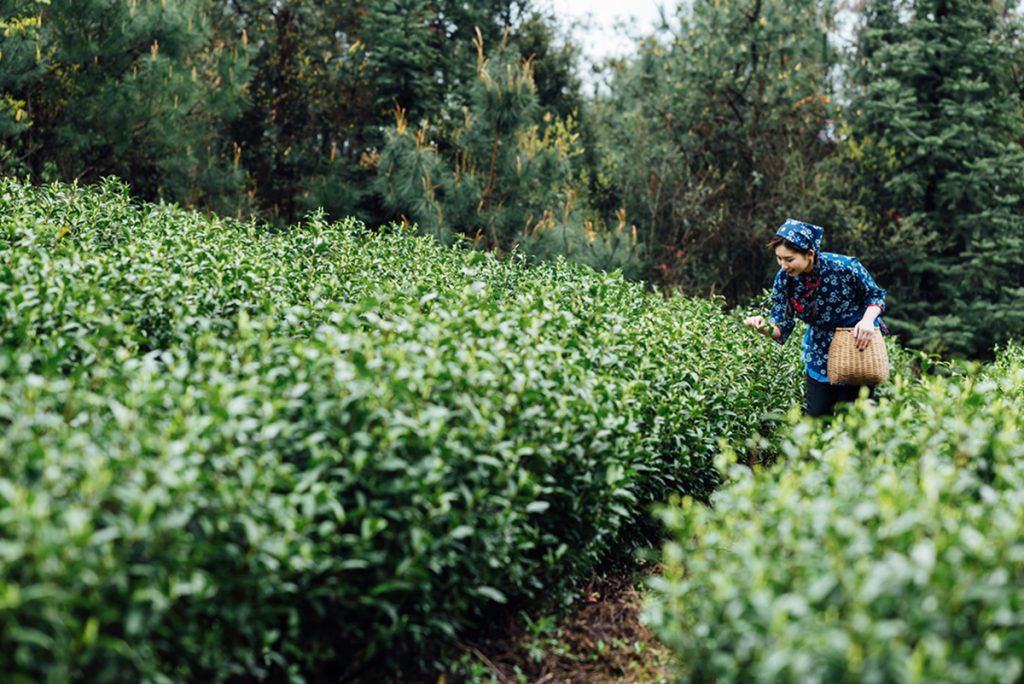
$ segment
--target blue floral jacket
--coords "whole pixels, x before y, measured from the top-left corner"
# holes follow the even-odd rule
[[[837,327],[853,327],[862,317],[869,305],[877,305],[884,311],[886,291],[878,286],[857,258],[822,251],[812,273],[791,277],[782,269],[777,273],[772,287],[770,320],[781,329],[780,343],[785,343],[793,331],[796,318],[808,323],[803,342],[803,359],[808,375],[822,382],[827,382],[828,350]],[[874,325],[888,332],[881,320],[877,318]]]

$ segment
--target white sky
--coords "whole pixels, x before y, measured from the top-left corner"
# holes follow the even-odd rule
[[[661,21],[662,13],[674,29],[678,24],[677,11],[681,1],[675,0],[537,0],[552,9],[563,27],[570,28],[575,41],[581,45],[584,55],[579,73],[586,85],[600,88],[601,79],[588,68],[587,61],[598,63],[607,58],[635,54],[637,37],[652,35]],[[851,45],[856,13],[846,9],[838,12],[835,18],[838,32],[833,38],[838,49],[848,49]],[[576,22],[584,22],[589,28],[585,31],[583,26],[573,27]],[[1020,6],[1024,9],[1024,0],[1020,0]]]
[[[664,6],[668,17],[674,16],[676,1],[672,0],[567,0],[548,0],[564,26],[570,25],[573,20],[592,20],[592,26],[589,32],[573,31],[588,58],[595,61],[608,57],[620,56],[633,52],[635,43],[633,36],[637,34],[650,34],[659,20],[658,6]]]

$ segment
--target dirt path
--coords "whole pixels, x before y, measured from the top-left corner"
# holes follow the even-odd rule
[[[647,566],[628,575],[596,578],[580,589],[580,598],[570,613],[561,619],[548,616],[521,617],[511,620],[500,636],[463,645],[460,673],[439,678],[437,684],[496,682],[500,684],[609,683],[653,684],[673,680],[669,651],[638,621],[644,596],[643,579],[654,570]]]

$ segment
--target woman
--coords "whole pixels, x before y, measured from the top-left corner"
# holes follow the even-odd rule
[[[884,308],[885,293],[856,258],[820,251],[823,228],[788,218],[779,228],[768,246],[774,250],[780,269],[774,280],[771,297],[772,305],[768,322],[762,315],[745,318],[744,324],[770,335],[781,344],[787,340],[794,328],[796,318],[808,323],[803,342],[803,360],[806,368],[807,414],[813,416],[832,415],[836,402],[853,401],[858,397],[860,386],[830,385],[827,373],[828,352],[836,327],[853,327],[856,347],[865,350],[876,327],[888,332],[879,318]],[[869,392],[873,397],[874,387],[870,386]]]

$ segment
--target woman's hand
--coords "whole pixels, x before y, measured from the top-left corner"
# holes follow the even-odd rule
[[[748,317],[743,320],[744,325],[753,328],[766,335],[773,337],[778,337],[778,328],[768,321],[761,315]]]
[[[865,350],[870,345],[871,336],[876,333],[872,316],[872,320],[862,320],[857,323],[853,330],[856,348],[860,351]]]

